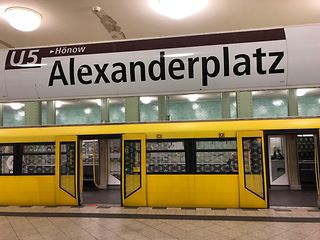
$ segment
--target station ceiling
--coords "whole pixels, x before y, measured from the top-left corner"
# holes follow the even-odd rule
[[[134,39],[207,33],[249,29],[266,28],[293,25],[320,23],[320,0],[210,0],[206,9],[190,17],[180,20],[174,20],[153,11],[150,7],[147,0],[28,0],[0,0],[0,48],[37,46],[102,41],[113,41],[111,34],[101,22],[99,18],[91,9],[95,6],[100,6],[102,10],[115,21],[127,39]],[[10,6],[22,6],[34,9],[43,16],[41,27],[33,32],[20,32],[12,28],[3,17],[3,11]]]

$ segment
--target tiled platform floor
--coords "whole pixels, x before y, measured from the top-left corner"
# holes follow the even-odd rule
[[[116,206],[95,205],[80,207],[45,207],[41,206],[25,207],[4,206],[0,207],[0,239],[7,240],[15,239],[28,240],[46,239],[51,240],[79,239],[88,240],[98,239],[123,240],[147,240],[151,239],[162,240],[171,240],[175,239],[188,240],[192,239],[199,240],[213,239],[218,240],[242,239],[249,240],[253,239],[258,240],[268,239],[279,240],[298,240],[302,239],[311,240],[320,240],[320,210],[315,208],[282,208],[260,209],[224,209],[220,210],[207,208],[188,209],[172,208],[124,208]]]

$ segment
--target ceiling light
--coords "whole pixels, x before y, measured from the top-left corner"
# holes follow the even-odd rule
[[[308,89],[297,89],[296,91],[296,95],[299,96],[304,96],[308,91]]]
[[[125,113],[125,107],[122,107],[120,108],[121,112]]]
[[[198,100],[200,96],[199,94],[189,94],[191,95],[186,95],[187,98],[190,102],[194,102]]]
[[[11,104],[7,104],[12,108],[10,109],[17,110],[18,110],[22,108],[23,106],[24,108],[24,104],[20,103],[9,103]]]
[[[182,19],[196,13],[205,8],[208,3],[208,0],[149,0],[149,4],[153,10],[157,12],[173,19]]]
[[[96,99],[94,100],[97,105],[100,106],[102,105],[102,100],[100,99]]]
[[[56,101],[55,104],[56,109],[57,108],[61,108],[64,103],[65,102],[60,101]]]
[[[40,25],[41,23],[41,15],[37,12],[35,10],[23,7],[10,7],[5,10],[5,18],[13,28],[18,29],[16,30],[27,32],[36,30]]]
[[[144,104],[148,104],[151,103],[152,99],[151,97],[140,97],[140,101]]]

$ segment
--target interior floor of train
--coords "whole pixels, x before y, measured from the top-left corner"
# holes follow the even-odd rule
[[[94,186],[93,183],[85,183],[83,187],[83,204],[113,204],[120,205],[121,203],[121,191],[120,186],[108,186],[107,189],[99,189]]]

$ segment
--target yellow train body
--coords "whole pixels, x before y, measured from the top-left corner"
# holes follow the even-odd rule
[[[142,144],[141,151],[141,187],[131,195],[125,197],[124,174],[124,165],[122,159],[122,202],[124,206],[194,207],[237,208],[241,207],[248,208],[266,208],[268,200],[266,182],[267,171],[264,163],[262,179],[246,179],[254,184],[250,187],[255,188],[254,183],[263,184],[265,195],[263,199],[247,191],[244,181],[244,166],[239,156],[243,156],[241,138],[246,137],[260,136],[263,141],[263,130],[320,129],[320,118],[293,118],[291,119],[242,120],[214,121],[143,123],[65,126],[6,128],[0,128],[0,144],[13,143],[31,143],[54,142],[56,147],[55,156],[55,174],[50,176],[24,175],[0,175],[0,205],[78,205],[81,185],[81,170],[78,149],[76,151],[75,174],[68,177],[74,179],[74,183],[65,176],[61,176],[59,155],[61,150],[58,145],[62,142],[75,142],[78,148],[78,137],[88,135],[109,135],[116,134],[122,136],[122,141],[131,140],[140,140]],[[159,139],[187,139],[190,138],[236,138],[239,160],[239,174],[146,174],[146,140]],[[71,189],[61,189],[61,183]],[[256,178],[252,174],[250,178]],[[70,194],[73,190],[75,195]]]

